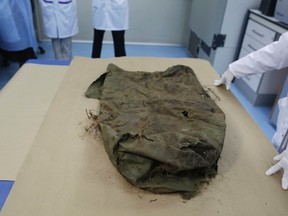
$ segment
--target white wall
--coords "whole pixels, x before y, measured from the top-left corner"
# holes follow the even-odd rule
[[[149,43],[174,44],[187,45],[189,34],[189,20],[191,4],[192,0],[129,0],[130,13],[129,22],[130,22],[129,29],[126,33],[126,42],[139,43]],[[74,40],[92,41],[93,37],[92,14],[92,0],[77,0],[78,8],[79,33],[74,38]],[[111,32],[106,32],[104,41],[112,41]],[[42,32],[40,38],[41,39],[45,38]]]
[[[130,28],[127,32],[127,41],[134,42],[162,43],[182,44],[186,44],[188,42],[189,34],[189,21],[191,4],[192,0],[130,0]]]

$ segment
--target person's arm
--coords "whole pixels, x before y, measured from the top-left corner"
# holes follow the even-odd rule
[[[240,78],[244,76],[271,71],[277,69],[284,68],[288,66],[288,31],[287,33],[282,34],[278,41],[276,41],[258,50],[253,52],[234,62],[229,65],[229,69],[233,74],[236,78]]]
[[[287,33],[282,34],[278,41],[276,41],[258,50],[253,52],[230,64],[228,69],[223,74],[219,80],[214,80],[214,85],[218,86],[224,84],[225,84],[227,89],[229,89],[232,81],[234,77],[239,78],[253,74],[262,73],[275,70],[276,69],[280,69],[284,68],[288,66],[288,31]]]

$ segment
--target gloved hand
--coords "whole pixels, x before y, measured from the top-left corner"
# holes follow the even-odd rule
[[[288,149],[287,149],[281,153],[273,158],[275,160],[279,162],[266,171],[266,175],[271,175],[277,172],[281,169],[285,170],[284,171],[282,179],[282,187],[285,191],[286,190],[288,189]]]
[[[234,76],[232,72],[228,69],[228,70],[224,72],[219,80],[215,80],[213,84],[216,86],[220,86],[220,85],[224,84],[226,85],[226,89],[229,90],[230,88],[231,83],[234,78]]]

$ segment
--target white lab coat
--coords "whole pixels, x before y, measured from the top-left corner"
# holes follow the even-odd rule
[[[78,28],[77,7],[76,0],[39,0],[40,6],[41,6],[43,19],[44,31],[47,36],[51,38],[65,38],[73,36],[78,33]]]
[[[276,69],[280,69],[288,67],[288,31],[287,33],[282,34],[278,41],[272,43],[255,52],[251,53],[244,57],[234,62],[229,65],[229,70],[233,73],[236,78],[240,78],[244,76],[271,71]],[[276,146],[280,146],[283,138],[284,137],[288,127],[288,98],[286,97],[279,100],[278,104],[280,109],[277,121],[277,128],[275,133],[272,139],[272,143]]]
[[[236,78],[240,78],[244,76],[271,71],[277,69],[284,68],[288,66],[288,31],[287,33],[282,34],[278,41],[276,41],[256,51],[251,53],[244,57],[234,62],[229,65],[229,70],[233,73]]]
[[[276,132],[274,135],[272,139],[272,143],[276,146],[280,147],[280,146],[288,128],[288,97],[284,97],[284,98],[279,99],[278,104],[279,108],[279,112],[277,120],[277,125]]]
[[[93,22],[93,26],[95,29],[102,30],[127,30],[129,21],[128,22],[129,17],[129,13],[128,0],[93,0],[92,4]]]

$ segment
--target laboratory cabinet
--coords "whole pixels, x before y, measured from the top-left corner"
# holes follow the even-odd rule
[[[271,43],[276,40],[278,40],[281,34],[287,31],[288,27],[281,25],[278,20],[274,18],[263,15],[260,11],[256,10],[249,10],[249,15],[244,36],[242,42],[241,47],[238,58],[241,58],[248,54],[261,48]],[[238,88],[248,99],[253,105],[272,105],[274,102],[279,91],[285,80],[288,73],[287,68],[279,70],[267,72],[262,74],[257,74],[244,77],[238,80],[235,80],[235,84]]]
[[[188,49],[194,58],[200,58],[208,60],[220,76],[223,72],[224,73],[230,63],[237,59],[239,50],[239,48],[244,30],[243,24],[246,22],[248,14],[248,10],[252,8],[259,8],[261,0],[243,0],[239,1],[235,0],[193,0],[191,4],[190,19],[189,25],[190,29],[190,37],[188,43]]]

